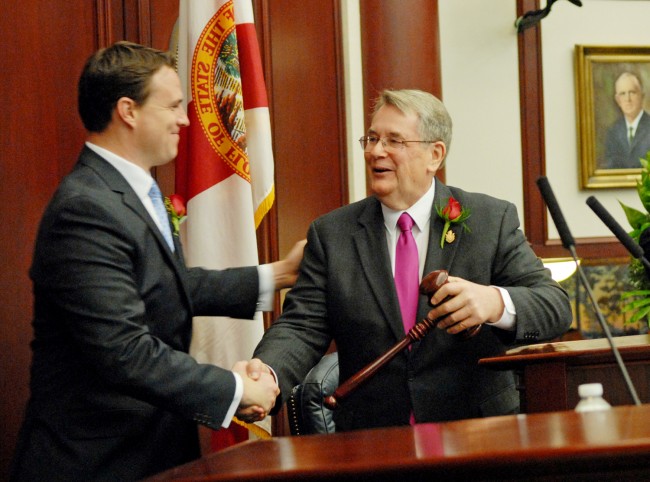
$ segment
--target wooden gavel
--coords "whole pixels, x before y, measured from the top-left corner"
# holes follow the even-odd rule
[[[352,376],[336,389],[332,395],[324,397],[323,402],[325,406],[331,409],[337,409],[340,402],[363,383],[373,376],[377,371],[415,341],[419,341],[437,324],[438,320],[431,320],[427,317],[411,328],[404,338],[384,354]],[[427,296],[431,305],[430,299],[436,291],[448,282],[448,274],[446,270],[434,270],[423,278],[419,288],[421,293]],[[479,324],[471,327],[454,336],[464,339],[468,339],[478,333],[482,325]]]

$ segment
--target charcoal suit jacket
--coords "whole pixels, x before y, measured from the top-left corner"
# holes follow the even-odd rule
[[[602,168],[641,168],[640,158],[646,159],[646,155],[650,149],[650,115],[644,111],[637,127],[632,143],[629,142],[627,129],[625,119],[621,116],[610,128],[607,134],[605,146],[605,158]]]
[[[516,331],[510,332],[484,325],[478,335],[465,342],[436,328],[409,350],[404,350],[341,403],[334,416],[337,431],[408,424],[411,411],[417,422],[433,422],[518,412],[519,398],[513,373],[479,367],[479,359],[501,353],[515,343],[530,343],[559,336],[569,328],[572,316],[567,294],[550,276],[530,247],[520,229],[516,209],[512,203],[446,186],[437,180],[424,273],[443,268],[451,275],[482,284],[503,287],[509,292],[516,309]],[[381,207],[377,198],[369,197],[323,216],[312,223],[298,281],[286,297],[282,315],[267,331],[254,354],[274,369],[279,377],[281,393],[277,406],[286,400],[291,390],[320,359],[334,340],[339,358],[340,382],[344,381],[385,353],[405,336],[391,268]],[[455,241],[440,248],[443,224],[434,206],[445,205],[451,195],[471,211],[467,224],[470,233],[454,225]],[[423,319],[430,309],[427,297],[420,295],[417,319]]]
[[[196,422],[219,429],[233,399],[236,383],[231,371],[196,362],[188,353],[193,315],[218,315],[252,319],[256,308],[259,282],[256,267],[217,271],[185,267],[177,236],[175,253],[170,250],[156,225],[131,187],[116,169],[90,149],[84,148],[73,171],[64,179],[47,208],[40,224],[30,275],[33,281],[34,307],[31,378],[31,392],[14,459],[12,477],[16,480],[136,480],[200,456]]]

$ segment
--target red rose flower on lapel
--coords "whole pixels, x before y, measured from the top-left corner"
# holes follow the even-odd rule
[[[448,200],[447,206],[442,209],[442,215],[446,217],[447,220],[452,221],[456,220],[460,216],[462,211],[460,203],[454,198],[451,196]]]
[[[470,210],[462,207],[460,203],[455,198],[450,197],[444,207],[442,206],[435,207],[439,216],[445,223],[440,242],[440,247],[443,248],[446,240],[449,244],[455,240],[455,235],[453,231],[450,231],[451,223],[460,224],[464,230],[469,232],[470,230],[466,225],[464,221],[470,216]]]
[[[180,228],[180,224],[185,220],[186,216],[186,210],[185,201],[183,197],[177,194],[173,194],[168,197],[165,197],[165,205],[168,212],[170,213],[174,230],[173,234],[178,236]]]

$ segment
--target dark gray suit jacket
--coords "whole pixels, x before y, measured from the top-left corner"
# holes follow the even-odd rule
[[[185,266],[176,236],[176,254],[170,250],[152,219],[126,180],[107,162],[85,147],[74,170],[64,179],[47,208],[40,225],[30,274],[34,285],[33,358],[31,370],[31,395],[16,452],[13,477],[17,480],[135,480],[200,456],[195,422],[219,428],[234,396],[235,382],[232,373],[214,366],[199,364],[187,354],[190,342],[192,315],[216,315],[253,318],[258,296],[258,275],[255,267],[217,272]]]
[[[647,152],[650,150],[650,115],[644,111],[638,125],[632,144],[629,144],[626,123],[623,117],[619,118],[610,128],[607,134],[605,146],[606,150],[604,164],[600,167],[607,168],[641,168],[640,158],[646,159]]]
[[[399,355],[342,403],[335,415],[337,430],[345,430],[408,424],[411,409],[418,422],[431,422],[512,413],[518,411],[519,399],[513,373],[478,367],[477,362],[481,358],[501,353],[513,343],[533,342],[558,336],[569,328],[572,316],[567,294],[552,279],[530,247],[520,229],[516,208],[511,203],[445,186],[436,180],[435,206],[445,203],[452,195],[473,213],[467,221],[471,233],[454,226],[456,240],[443,248],[439,246],[443,225],[433,206],[425,273],[444,268],[451,274],[480,284],[504,287],[510,293],[517,312],[516,332],[508,332],[485,325],[476,337],[464,342],[436,328],[409,350]],[[308,239],[299,279],[286,298],[283,314],[266,333],[254,354],[275,369],[279,378],[283,398],[287,397],[291,390],[320,358],[334,339],[339,355],[340,381],[344,381],[385,352],[404,337],[398,299],[394,285],[380,204],[376,198],[371,197],[332,212],[316,220],[309,228]],[[424,318],[429,310],[427,296],[420,296],[418,319]]]

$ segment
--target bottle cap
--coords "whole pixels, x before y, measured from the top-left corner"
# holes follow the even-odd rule
[[[603,387],[601,383],[589,383],[587,384],[583,384],[579,385],[578,390],[579,395],[581,398],[590,397],[599,397],[603,395]]]

